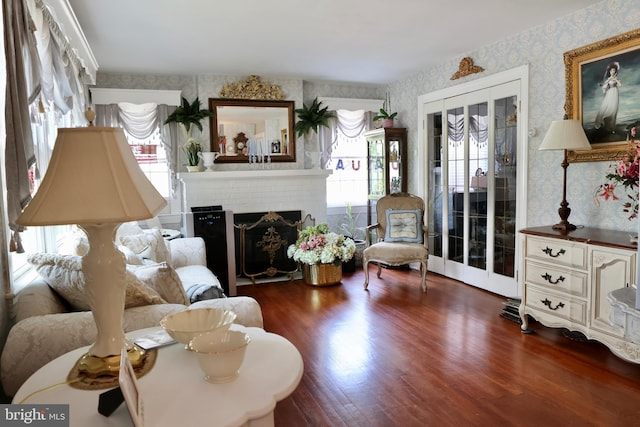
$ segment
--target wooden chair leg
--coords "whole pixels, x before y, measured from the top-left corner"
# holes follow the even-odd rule
[[[363,267],[365,275],[364,290],[367,290],[368,286],[369,278],[369,274],[368,265],[369,261],[368,260],[364,260],[363,263]]]
[[[426,262],[421,262],[420,266],[422,281],[422,286],[423,292],[426,292],[427,290],[426,280],[427,264]]]

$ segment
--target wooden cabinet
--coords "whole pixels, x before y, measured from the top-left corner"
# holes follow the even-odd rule
[[[618,357],[640,364],[640,347],[626,339],[619,327],[611,326],[612,307],[607,296],[614,290],[624,288],[635,282],[637,249],[630,242],[628,233],[590,228],[584,228],[566,233],[547,227],[523,229],[524,237],[524,286],[520,311],[523,332],[533,332],[529,328],[528,315],[548,327],[561,327],[580,332],[589,338],[607,345]]]
[[[609,292],[625,287],[635,282],[636,260],[636,251],[621,250],[594,246],[591,251],[591,289],[593,297],[591,299],[591,328],[606,333],[622,337],[622,332],[611,325],[611,315],[612,307],[608,299]]]
[[[368,169],[368,217],[375,222],[375,205],[378,199],[388,194],[407,191],[407,133],[406,128],[383,128],[370,131],[364,133],[367,143]]]

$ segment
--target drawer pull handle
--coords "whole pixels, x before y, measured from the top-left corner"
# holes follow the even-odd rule
[[[564,282],[565,278],[563,276],[559,276],[555,281],[552,280],[552,276],[548,273],[546,273],[543,275],[540,276],[549,283],[554,285],[559,283],[560,282]]]
[[[551,257],[556,258],[565,253],[565,251],[564,249],[560,249],[555,255],[552,253],[552,249],[548,247],[544,248],[546,249],[542,249],[542,252],[550,256]]]
[[[543,300],[540,301],[551,310],[555,311],[559,309],[560,308],[564,307],[564,303],[560,302],[555,306],[555,308],[551,306],[552,302],[548,299],[546,298]]]

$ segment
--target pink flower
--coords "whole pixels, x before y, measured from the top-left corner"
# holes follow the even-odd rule
[[[615,194],[614,192],[615,188],[615,184],[603,184],[602,187],[602,193],[598,195],[606,200],[612,199],[613,200],[619,200],[619,199]]]

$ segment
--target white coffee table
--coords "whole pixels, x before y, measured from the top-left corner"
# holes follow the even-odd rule
[[[155,367],[138,381],[143,400],[145,425],[154,427],[211,425],[220,426],[274,426],[273,411],[277,402],[292,393],[302,379],[303,361],[297,349],[287,339],[259,328],[247,328],[233,324],[232,329],[247,331],[251,338],[239,376],[232,382],[221,384],[212,384],[204,380],[204,374],[199,367],[194,353],[186,350],[180,343],[159,348]],[[87,391],[63,385],[32,395],[24,404],[70,404],[70,425],[79,427],[92,426],[129,426],[133,425],[124,403],[108,418],[97,413],[98,395],[107,390]],[[32,392],[66,380],[67,375],[80,356],[86,352],[88,346],[68,353],[50,362],[31,376],[16,393],[13,402],[17,403]],[[130,339],[158,330],[159,326],[126,334]]]

